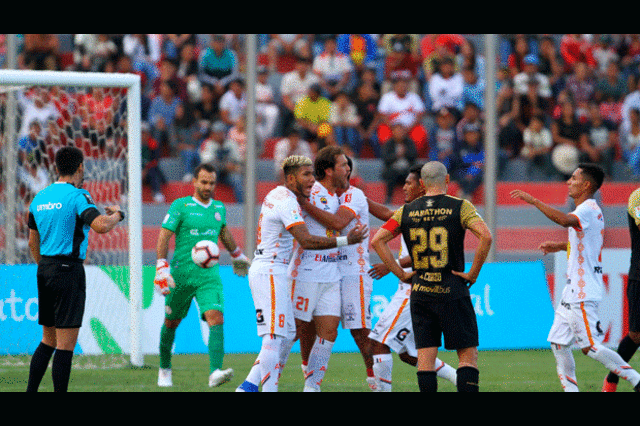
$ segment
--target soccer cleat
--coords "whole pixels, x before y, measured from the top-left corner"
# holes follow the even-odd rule
[[[258,385],[252,383],[247,381],[244,381],[236,390],[236,392],[257,392],[260,390],[259,389]]]
[[[159,369],[158,380],[158,386],[161,387],[172,387],[172,370],[170,369],[165,369],[161,368]]]
[[[221,385],[227,382],[234,376],[233,369],[230,368],[225,370],[216,369],[209,377],[209,387],[216,387]]]
[[[367,376],[366,381],[371,391],[377,392],[380,391],[378,384],[375,377],[368,377]]]
[[[602,392],[616,392],[617,387],[617,383],[612,383],[608,381],[606,377],[605,378],[603,383]]]
[[[321,392],[320,388],[319,387],[315,387],[307,385],[305,385],[303,391],[304,392]]]

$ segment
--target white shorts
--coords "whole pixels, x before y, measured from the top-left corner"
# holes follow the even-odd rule
[[[343,276],[340,283],[342,308],[341,319],[343,329],[371,329],[371,319],[370,304],[373,285],[373,279],[367,274],[360,274],[356,275]]]
[[[602,343],[604,334],[602,330],[598,316],[598,303],[590,301],[573,304],[562,302],[558,305],[555,311],[554,320],[547,340],[551,343],[567,346],[575,342],[580,349]]]
[[[340,317],[341,313],[340,282],[327,282],[323,283],[313,282],[301,282],[294,279],[291,283],[293,290],[293,310],[295,318],[309,323],[314,317],[321,316],[333,316]]]
[[[295,337],[296,329],[295,322],[291,300],[291,290],[290,281],[285,273],[272,275],[274,274],[257,273],[249,270],[249,284],[256,311],[257,331],[258,336],[262,336],[268,334],[275,334],[290,339]]]
[[[411,286],[407,284],[400,286],[385,309],[382,313],[374,328],[369,335],[370,339],[374,340],[386,345],[398,354],[406,352],[411,356],[417,357],[411,317],[409,296],[411,291]]]

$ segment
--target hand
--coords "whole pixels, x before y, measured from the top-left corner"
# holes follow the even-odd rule
[[[156,274],[154,280],[154,286],[157,292],[163,296],[170,294],[172,288],[175,288],[175,282],[170,273],[169,265],[166,259],[158,259],[156,266]]]
[[[527,203],[532,204],[534,203],[536,199],[528,193],[521,190],[514,190],[510,192],[511,197],[514,198],[520,199],[526,202]]]
[[[402,276],[399,277],[400,280],[405,283],[412,284],[412,280],[414,275],[416,275],[417,271],[411,271],[409,272],[405,271],[404,270]]]
[[[244,253],[240,251],[239,254],[235,255],[232,252],[232,265],[234,274],[239,275],[237,276],[243,277],[247,275],[251,262],[248,258]]]
[[[116,213],[120,213],[121,219],[119,220],[123,220],[124,218],[124,214],[121,209],[119,205],[113,205],[111,206],[105,207],[105,211],[109,216]]]
[[[545,241],[539,245],[538,249],[542,251],[543,255],[545,255],[549,253],[554,253],[562,250],[559,245],[558,243],[551,241]]]
[[[390,272],[386,265],[383,263],[378,263],[373,265],[371,269],[367,273],[374,279],[380,279],[386,275]]]
[[[348,232],[347,239],[349,245],[359,243],[365,239],[368,235],[368,227],[365,225],[357,225]]]
[[[464,280],[468,287],[470,287],[476,282],[477,278],[477,276],[472,276],[468,273],[457,271],[453,271],[452,269],[451,273],[460,277]]]

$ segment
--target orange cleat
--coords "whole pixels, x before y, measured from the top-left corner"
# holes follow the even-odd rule
[[[617,383],[612,383],[608,381],[606,377],[605,378],[603,383],[602,392],[616,392],[617,387]]]

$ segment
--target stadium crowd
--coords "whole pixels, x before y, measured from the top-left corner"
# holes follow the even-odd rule
[[[481,185],[484,162],[484,121],[485,59],[481,52],[483,35],[464,34],[260,34],[256,99],[258,153],[272,150],[276,170],[284,157],[297,153],[312,156],[325,145],[339,144],[355,159],[378,158],[385,164],[380,179],[387,183],[387,201],[415,163],[434,158],[446,163],[464,198],[469,196]],[[640,176],[640,34],[504,34],[500,35],[496,82],[500,173],[513,159],[525,160],[528,179],[564,179],[581,160],[602,164],[610,179],[617,161],[629,169],[629,175]],[[180,157],[185,171],[184,180],[188,182],[197,163],[212,162],[218,171],[219,181],[232,186],[237,201],[242,202],[242,177],[246,148],[245,36],[241,34],[73,34],[68,52],[61,51],[59,34],[25,34],[20,36],[19,68],[109,72],[132,72],[141,75],[143,86],[142,105],[145,183],[153,188],[157,202],[163,201],[162,184],[166,181],[157,161],[163,157]],[[0,48],[0,67],[5,59]]]

